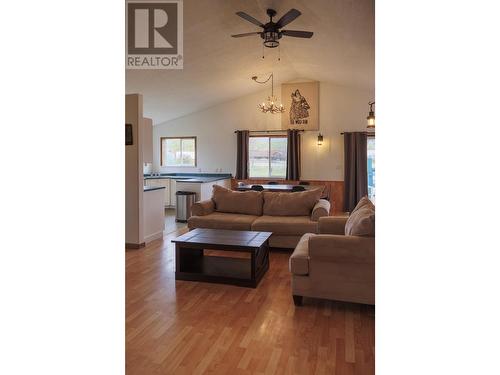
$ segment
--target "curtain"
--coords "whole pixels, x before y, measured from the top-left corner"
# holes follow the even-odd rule
[[[367,170],[367,136],[366,132],[344,132],[344,211],[348,212],[352,212],[359,200],[368,193]]]
[[[236,131],[237,135],[237,152],[236,179],[248,179],[248,160],[249,130],[240,130]]]
[[[287,145],[287,165],[286,180],[300,180],[300,130],[288,130],[287,133],[288,144]]]

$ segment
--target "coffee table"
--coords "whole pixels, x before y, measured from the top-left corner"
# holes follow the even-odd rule
[[[176,269],[175,276],[177,280],[187,280],[229,284],[255,288],[269,268],[269,251],[268,240],[272,233],[270,232],[205,229],[197,228],[173,240],[176,245]],[[244,252],[250,254],[250,259],[245,259],[220,256],[207,256],[203,250],[214,250]]]

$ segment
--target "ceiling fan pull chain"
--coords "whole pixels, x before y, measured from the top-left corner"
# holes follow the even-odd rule
[[[280,46],[278,46],[278,61],[280,61]]]
[[[264,45],[262,45],[262,59],[266,58],[264,56]]]

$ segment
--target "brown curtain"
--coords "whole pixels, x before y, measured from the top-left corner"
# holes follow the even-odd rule
[[[288,130],[287,133],[288,144],[287,145],[287,167],[286,180],[300,180],[300,130]]]
[[[237,152],[236,179],[248,179],[248,156],[249,134],[249,130],[242,130],[240,131],[236,131],[237,135]]]
[[[344,211],[348,212],[352,212],[359,200],[368,193],[367,170],[367,134],[364,132],[344,132]]]

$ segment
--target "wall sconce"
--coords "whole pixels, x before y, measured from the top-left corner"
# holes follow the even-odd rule
[[[323,144],[323,136],[320,132],[317,138],[317,145],[320,146]]]
[[[375,115],[373,110],[373,106],[375,103],[374,101],[368,103],[370,107],[369,114],[367,118],[367,128],[370,129],[374,129],[375,127]]]

